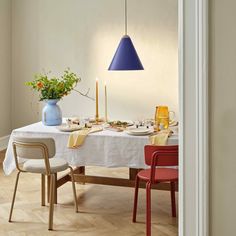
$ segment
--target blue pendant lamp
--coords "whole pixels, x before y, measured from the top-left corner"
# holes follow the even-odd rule
[[[122,38],[116,51],[108,70],[114,71],[119,70],[144,70],[143,66],[139,58],[131,39],[127,34],[127,0],[125,0],[125,34]]]

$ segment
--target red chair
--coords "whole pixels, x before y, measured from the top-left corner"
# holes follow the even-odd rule
[[[172,209],[172,217],[176,217],[175,191],[175,185],[178,181],[178,169],[171,168],[167,168],[166,166],[178,166],[178,145],[172,146],[162,146],[146,145],[144,149],[145,153],[145,161],[146,165],[152,166],[148,169],[142,170],[137,174],[135,182],[134,209],[133,207],[133,222],[136,222],[136,218],[138,197],[139,181],[146,181],[146,235],[151,236],[151,185],[156,184],[163,182],[170,182],[171,203]],[[156,168],[157,166],[161,167],[165,166],[166,168]]]

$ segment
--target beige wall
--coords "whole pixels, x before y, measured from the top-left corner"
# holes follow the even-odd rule
[[[211,236],[231,236],[236,235],[235,215],[236,213],[236,158],[235,148],[236,144],[235,140],[236,134],[236,46],[236,13],[235,15],[236,4],[236,0],[210,0],[210,66],[209,70],[210,74],[210,222]]]
[[[40,9],[38,7],[40,1],[20,0],[12,0],[12,82],[12,128],[20,127],[38,120],[38,105],[37,98],[33,94],[28,87],[25,86],[25,82],[33,79],[33,76],[36,71],[39,71],[39,64],[38,41],[40,37],[38,31],[39,33],[39,13]]]
[[[110,118],[117,118],[136,119],[144,117],[153,117],[156,104],[168,104],[171,110],[178,111],[178,55],[177,32],[177,1],[169,0],[152,0],[148,1],[142,0],[128,0],[129,7],[128,30],[146,70],[139,72],[111,72],[107,70],[120,39],[124,32],[123,1],[100,0],[96,1],[90,0],[86,1],[82,0],[43,0],[39,1],[25,0],[13,0],[13,82],[13,99],[12,103],[13,121],[13,128],[30,123],[38,119],[37,113],[40,109],[37,104],[37,98],[24,86],[24,82],[32,79],[35,72],[40,72],[43,68],[47,71],[52,70],[56,75],[62,72],[68,66],[82,77],[82,81],[77,88],[83,91],[91,87],[91,95],[94,96],[95,84],[95,78],[98,77],[100,81],[100,115],[104,116],[104,81],[106,80],[108,88],[108,114]],[[60,101],[64,116],[76,115],[81,116],[94,116],[95,103],[74,93]]]
[[[11,122],[11,66],[11,0],[0,0],[0,31],[1,29],[0,36],[0,137],[10,134]]]

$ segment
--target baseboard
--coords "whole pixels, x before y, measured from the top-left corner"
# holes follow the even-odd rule
[[[0,151],[5,150],[7,147],[10,135],[2,137],[0,137]]]

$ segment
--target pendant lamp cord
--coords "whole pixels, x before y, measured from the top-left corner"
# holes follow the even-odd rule
[[[127,35],[127,0],[125,0],[125,35]]]

